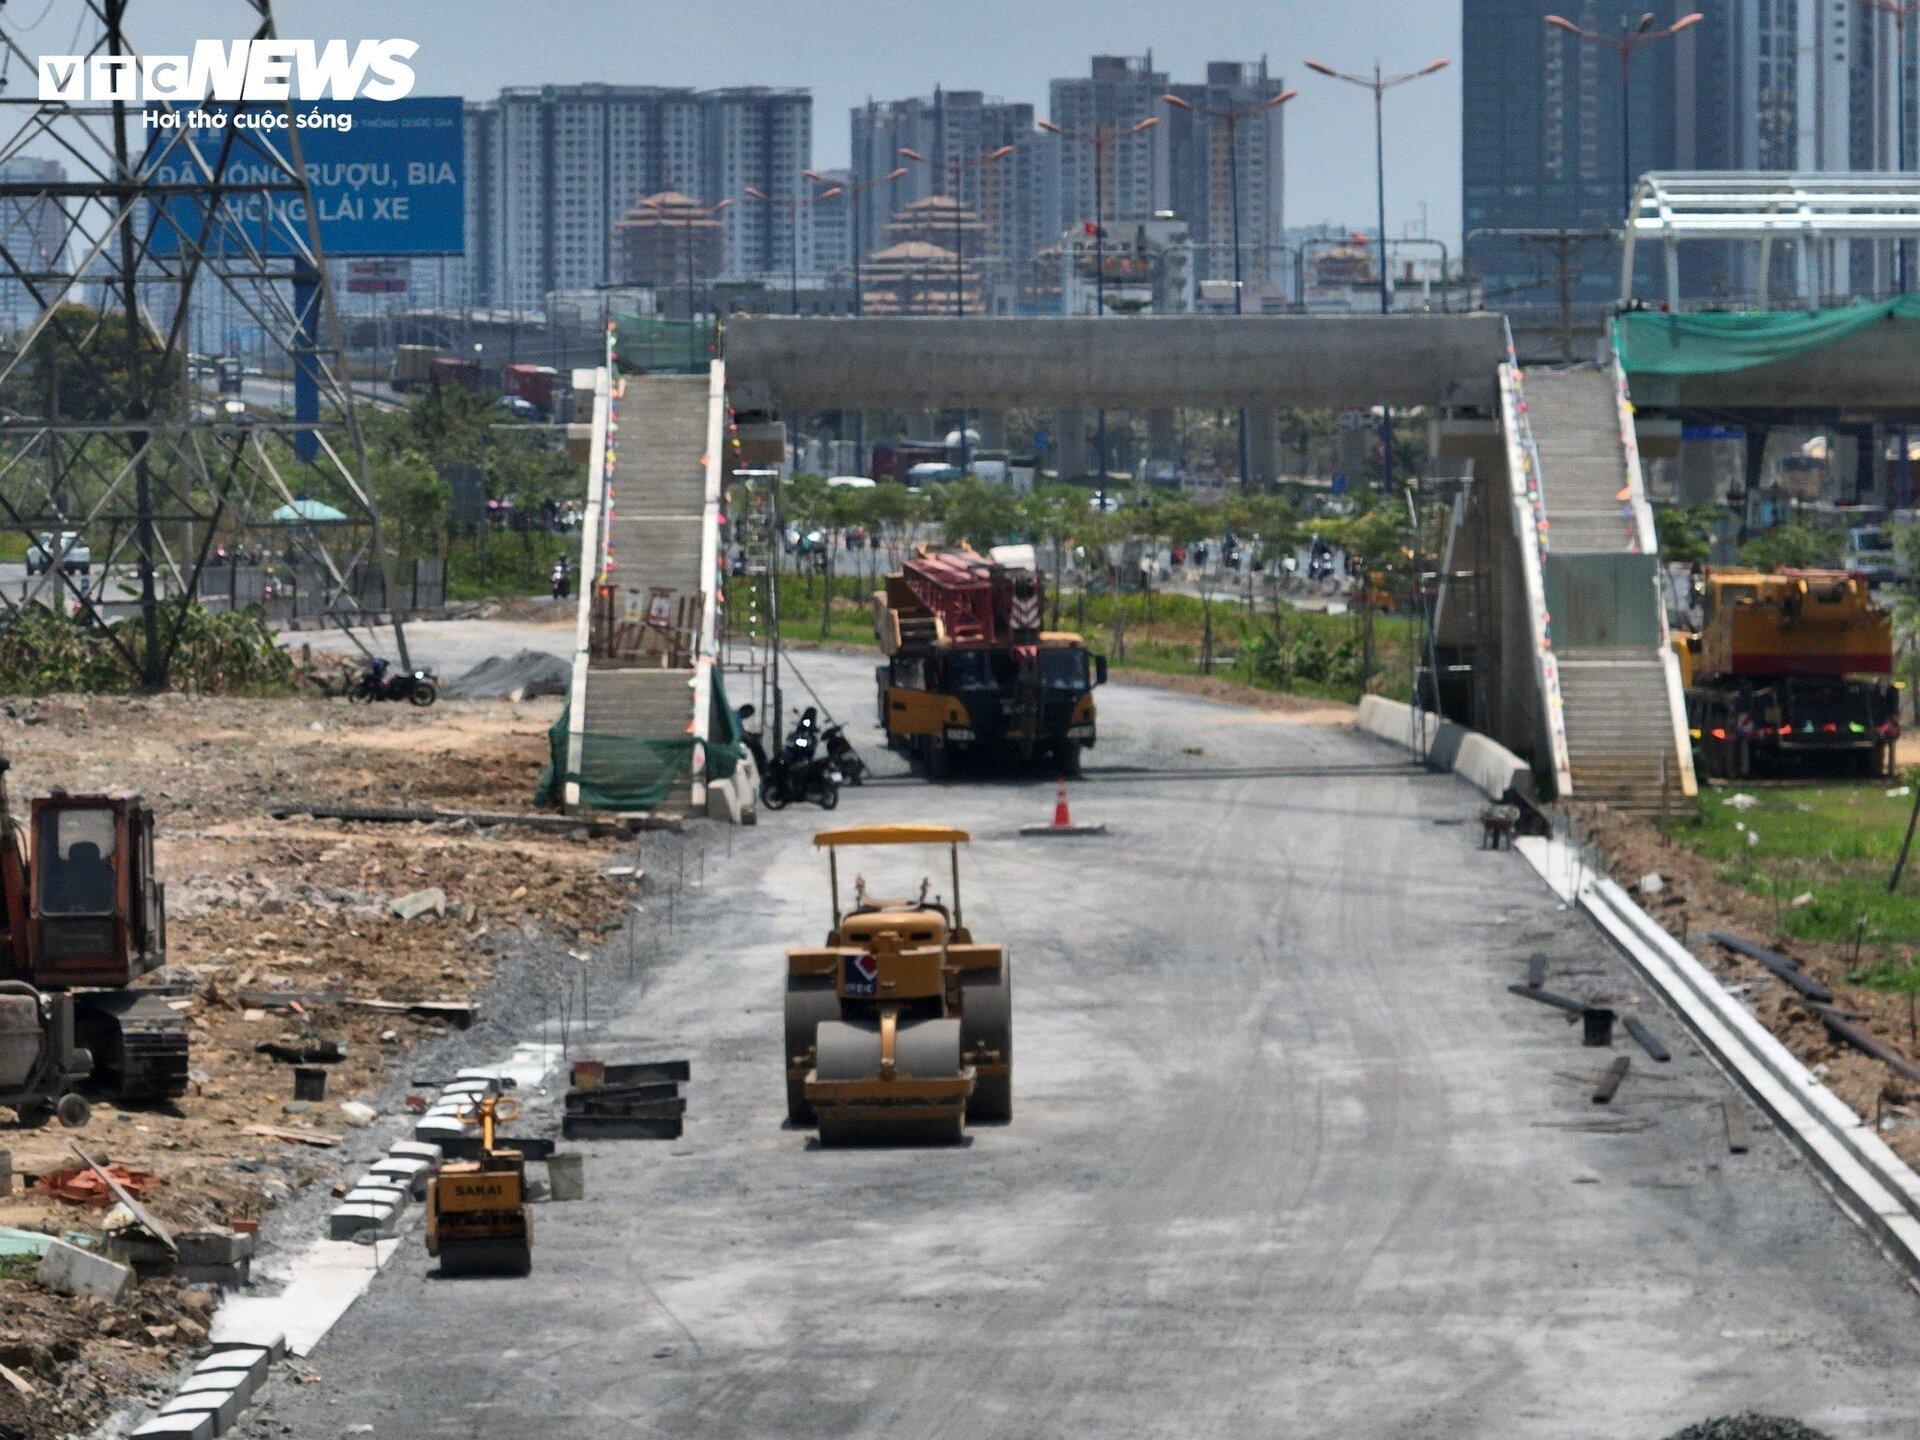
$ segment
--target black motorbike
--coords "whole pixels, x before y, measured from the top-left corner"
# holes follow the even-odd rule
[[[387,660],[377,658],[370,661],[348,692],[349,700],[370,704],[376,701],[406,702],[421,708],[431,706],[437,698],[437,682],[426,670],[394,671]]]
[[[843,724],[835,723],[827,727],[820,735],[828,762],[844,784],[854,786],[861,786],[868,768],[846,737]]]
[[[763,770],[760,797],[769,810],[779,810],[796,801],[811,801],[825,810],[833,810],[838,804],[840,777],[827,754],[815,711],[810,706],[796,724],[779,754],[771,758]]]

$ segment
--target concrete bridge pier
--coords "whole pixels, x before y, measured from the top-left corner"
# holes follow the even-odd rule
[[[1278,478],[1276,437],[1277,433],[1277,417],[1274,411],[1249,408],[1246,413],[1248,468],[1249,474],[1244,478],[1247,483],[1263,486],[1271,485]]]
[[[1146,417],[1148,459],[1153,462],[1177,461],[1179,457],[1179,429],[1177,413],[1172,410],[1160,409],[1148,411]]]
[[[1087,414],[1080,410],[1058,410],[1053,414],[1053,466],[1063,479],[1077,478],[1088,473],[1091,464],[1087,439]]]

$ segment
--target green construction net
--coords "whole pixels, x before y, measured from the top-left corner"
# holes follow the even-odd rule
[[[615,318],[615,354],[618,367],[623,373],[686,373],[705,371],[714,352],[714,329],[709,321],[670,321],[646,317],[620,316]]]
[[[557,807],[564,802],[566,784],[578,783],[581,807],[620,812],[649,810],[659,806],[691,768],[695,746],[691,736],[651,739],[588,733],[575,737],[569,734],[570,708],[565,708],[549,731],[549,761],[534,796],[537,804]],[[732,777],[742,751],[741,730],[715,668],[706,751],[706,780],[711,781]],[[570,746],[578,741],[579,764],[577,770],[569,767]]]
[[[1766,311],[1670,313],[1643,310],[1623,313],[1613,319],[1615,347],[1628,374],[1685,376],[1735,371],[1793,357],[1843,340],[1875,324],[1920,321],[1920,295],[1907,295],[1895,299],[1813,311]]]

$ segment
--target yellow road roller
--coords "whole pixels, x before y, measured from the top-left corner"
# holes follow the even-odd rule
[[[487,1096],[462,1120],[482,1129],[478,1160],[444,1163],[429,1182],[425,1239],[427,1252],[438,1259],[441,1276],[485,1275],[524,1276],[530,1273],[532,1223],[526,1206],[524,1156],[517,1150],[495,1148],[496,1126],[518,1116],[519,1104],[510,1097]]]
[[[975,944],[962,919],[957,847],[970,841],[969,832],[945,826],[906,824],[833,829],[816,834],[813,844],[827,850],[833,921],[824,946],[788,950],[785,1033],[788,1115],[797,1126],[817,1126],[823,1145],[874,1143],[956,1143],[968,1122],[1011,1120],[1011,970],[1004,945]],[[951,878],[951,909],[923,877],[910,898],[882,898],[856,875],[851,909],[841,911],[838,852],[848,847],[947,846]]]

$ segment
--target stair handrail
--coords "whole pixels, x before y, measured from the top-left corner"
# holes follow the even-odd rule
[[[1657,621],[1660,661],[1667,698],[1681,793],[1691,798],[1699,792],[1691,752],[1691,733],[1686,711],[1684,681],[1672,643],[1667,608],[1661,589],[1659,551],[1655,519],[1645,488],[1628,377],[1615,346],[1610,361],[1626,475],[1626,486],[1636,542],[1634,549],[1656,558],[1651,599]]]
[[[1565,798],[1573,793],[1573,784],[1558,667],[1551,640],[1551,618],[1545,602],[1544,565],[1549,549],[1549,526],[1540,479],[1538,453],[1528,416],[1523,373],[1507,328],[1507,358],[1499,370],[1499,386],[1510,489],[1511,510],[1521,561],[1537,687],[1541,698],[1542,719],[1556,795]]]

